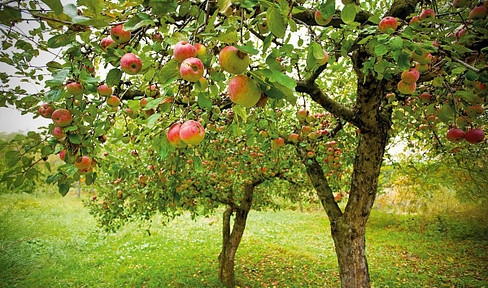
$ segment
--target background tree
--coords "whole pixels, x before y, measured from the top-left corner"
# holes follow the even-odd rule
[[[52,114],[53,124],[47,129],[54,137],[44,149],[56,153],[65,149],[66,165],[61,166],[58,173],[47,179],[57,184],[62,195],[83,174],[89,184],[97,178],[96,170],[104,161],[101,156],[105,135],[113,133],[114,141],[137,142],[147,138],[157,143],[159,155],[166,155],[169,146],[161,123],[173,123],[180,120],[199,120],[197,105],[202,111],[201,122],[207,126],[215,105],[222,111],[231,108],[242,125],[230,124],[235,139],[245,134],[248,142],[258,141],[259,133],[252,116],[260,110],[251,107],[264,105],[285,110],[297,104],[297,92],[304,96],[301,104],[314,101],[334,117],[338,132],[330,135],[340,137],[341,126],[358,134],[345,133],[357,143],[350,177],[349,198],[345,209],[341,210],[334,200],[333,186],[323,167],[311,153],[316,147],[309,142],[296,145],[312,182],[331,222],[331,230],[338,258],[342,287],[370,287],[370,282],[365,250],[366,225],[376,194],[380,170],[386,146],[392,135],[406,131],[409,125],[419,123],[419,139],[431,139],[430,132],[440,147],[447,139],[454,142],[466,139],[461,145],[485,144],[486,114],[484,110],[487,78],[486,63],[486,2],[471,1],[419,3],[413,0],[366,2],[345,1],[337,7],[335,1],[306,4],[284,1],[228,1],[178,2],[153,0],[141,2],[113,3],[80,0],[77,4],[61,5],[59,1],[44,1],[48,8],[36,2],[2,4],[1,16],[5,37],[1,60],[17,68],[21,75],[38,83],[43,80],[40,69],[29,64],[38,51],[62,48],[62,58],[45,64],[52,77],[38,94],[22,96],[27,92],[20,87],[5,89],[0,103],[11,104],[24,111],[37,111],[40,98],[57,108]],[[27,19],[41,23],[26,35],[15,24]],[[123,112],[138,119],[135,123],[118,120]],[[152,85],[164,90],[164,98],[154,98]],[[291,133],[293,127],[285,127],[281,133]],[[140,109],[144,111],[138,115],[132,114]],[[196,45],[192,48],[181,40]],[[205,91],[194,92],[195,86]],[[3,83],[10,77],[4,74]]]

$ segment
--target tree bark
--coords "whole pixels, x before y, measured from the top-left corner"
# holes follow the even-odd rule
[[[222,284],[226,287],[236,287],[234,270],[235,262],[235,256],[244,232],[248,214],[251,208],[254,189],[254,184],[249,184],[244,186],[244,198],[241,204],[236,208],[232,208],[230,207],[225,210],[223,214],[223,240],[222,249],[219,258],[219,278]],[[235,211],[235,217],[232,232],[230,228],[231,224],[230,222],[231,216]]]

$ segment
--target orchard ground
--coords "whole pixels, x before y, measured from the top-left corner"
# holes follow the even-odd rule
[[[217,275],[218,256],[221,246],[221,215],[194,220],[187,215],[176,219],[164,227],[156,217],[150,227],[143,223],[132,223],[115,233],[107,234],[101,231],[80,200],[71,192],[64,198],[54,194],[14,194],[0,195],[0,287],[221,287]],[[368,246],[367,252],[374,287],[488,287],[488,223],[486,219],[467,214],[457,215],[401,215],[373,210],[366,235]],[[239,287],[338,287],[340,283],[335,254],[327,220],[321,210],[302,212],[290,210],[274,211],[252,211],[237,258],[236,277]],[[92,194],[83,194],[82,198],[88,199]],[[151,236],[145,231],[149,228]]]

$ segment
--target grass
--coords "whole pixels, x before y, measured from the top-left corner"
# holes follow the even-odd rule
[[[215,215],[216,223],[207,218],[200,218],[193,222],[188,216],[179,218],[165,226],[155,220],[150,229],[151,237],[136,223],[129,224],[116,233],[107,234],[100,231],[96,223],[78,199],[69,193],[68,197],[21,195],[0,195],[0,287],[220,287],[217,277],[217,258],[220,247],[221,215]],[[419,216],[397,215],[374,211],[368,224],[367,243],[368,260],[374,287],[488,287],[488,225],[484,221],[467,218],[431,217],[426,219]],[[339,287],[339,281],[335,254],[327,220],[322,212],[301,213],[296,211],[261,212],[251,211],[245,234],[237,255],[236,276],[240,287]]]

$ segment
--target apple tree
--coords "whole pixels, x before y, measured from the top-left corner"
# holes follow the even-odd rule
[[[28,93],[24,88],[7,86],[12,74],[2,73],[4,88],[0,105],[12,105],[25,112],[35,112],[54,121],[47,129],[45,152],[61,153],[67,162],[47,181],[57,184],[61,193],[66,193],[73,182],[84,176],[90,184],[103,172],[129,185],[132,192],[122,192],[150,198],[160,194],[146,187],[166,187],[160,206],[134,200],[129,207],[145,207],[144,211],[184,205],[188,208],[202,201],[202,197],[189,197],[188,191],[197,191],[194,195],[206,196],[206,190],[225,196],[218,188],[225,183],[242,193],[233,201],[244,208],[246,188],[262,180],[250,177],[252,169],[242,169],[249,178],[235,174],[228,180],[217,170],[223,165],[222,171],[241,171],[229,165],[246,160],[247,153],[270,153],[254,151],[250,147],[285,146],[288,151],[297,151],[329,219],[338,259],[342,287],[371,287],[365,251],[366,224],[376,195],[380,170],[386,147],[393,135],[410,135],[414,146],[426,142],[449,146],[451,142],[470,147],[485,147],[487,78],[486,59],[486,26],[487,2],[466,0],[421,2],[410,0],[382,1],[358,1],[344,0],[338,5],[332,0],[310,3],[302,1],[172,1],[152,0],[115,3],[85,0],[63,6],[58,0],[1,3],[2,29],[3,33],[1,59],[26,80],[44,87],[37,93]],[[193,133],[170,133],[179,137],[192,147],[181,154],[178,140],[169,135],[174,123],[192,121],[209,126],[222,111],[234,120],[219,125],[223,135],[200,142],[202,128],[190,129]],[[105,148],[120,142],[135,146],[131,149],[145,154],[142,166],[121,163],[125,170],[109,165],[117,159],[101,156]],[[305,131],[303,123],[292,125],[296,113],[312,102],[317,113],[327,117],[326,127]],[[273,127],[266,133],[273,137],[273,142],[260,140],[261,127],[277,108],[288,118],[282,127]],[[342,167],[341,175],[348,174],[342,183],[328,165],[341,163],[325,155],[343,152],[337,148],[348,150],[343,157],[352,163],[352,168]],[[178,171],[182,174],[174,177],[157,176],[170,181],[148,182],[150,171],[142,172],[146,165],[163,168],[162,175]],[[341,210],[334,198],[338,189],[349,192],[345,209]],[[31,65],[32,60],[41,53],[53,57],[43,67]],[[223,162],[213,157],[210,148],[240,160]],[[198,177],[206,168],[223,177],[217,185],[212,178]],[[220,140],[225,133],[230,145],[211,146],[210,140]],[[37,25],[30,26],[28,34],[18,27],[27,21]],[[234,156],[232,150],[236,146],[247,149]],[[136,176],[143,187],[133,187]],[[194,170],[185,169],[191,159]],[[250,165],[268,165],[268,160]],[[286,171],[273,171],[277,176]],[[126,208],[118,201],[118,209]],[[43,81],[46,72],[50,79]]]

